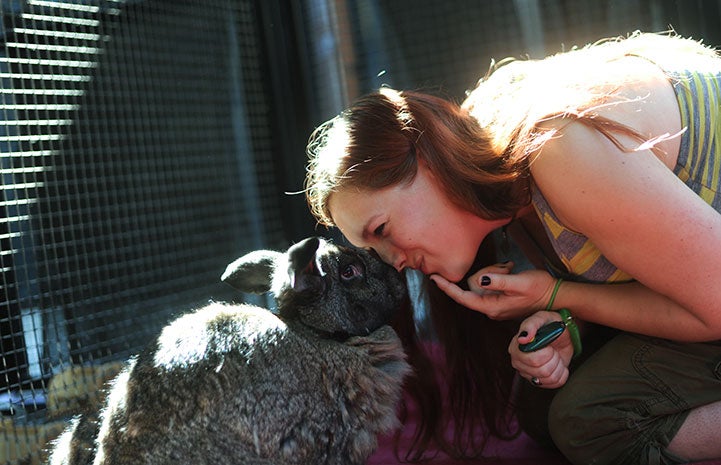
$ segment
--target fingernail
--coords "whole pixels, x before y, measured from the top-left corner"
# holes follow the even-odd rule
[[[506,260],[502,262],[501,261],[501,265],[505,265],[509,263],[510,263],[511,260]]]
[[[491,284],[491,280],[490,277],[486,276],[482,276],[481,280],[481,284],[482,286],[486,286]]]
[[[521,337],[526,337],[528,335],[527,331],[523,331],[521,332],[520,332],[518,336]]]

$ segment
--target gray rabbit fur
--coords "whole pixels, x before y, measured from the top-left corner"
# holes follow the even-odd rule
[[[79,415],[57,441],[48,459],[51,465],[306,464],[362,464],[377,447],[377,435],[397,427],[396,406],[400,399],[403,379],[409,370],[399,337],[387,324],[408,295],[401,275],[369,251],[341,247],[319,238],[308,238],[284,252],[255,251],[230,264],[221,279],[244,292],[273,292],[278,307],[272,311],[252,305],[212,303],[169,324],[145,350],[130,360],[127,367],[111,384],[106,404],[97,417]]]

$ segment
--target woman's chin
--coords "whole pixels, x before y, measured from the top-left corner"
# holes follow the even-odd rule
[[[458,284],[462,281],[465,276],[465,273],[457,272],[456,273],[445,271],[447,272],[441,272],[433,273],[441,276],[448,281],[453,283]]]

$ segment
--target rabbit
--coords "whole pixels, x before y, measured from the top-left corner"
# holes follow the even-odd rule
[[[377,436],[398,426],[396,407],[401,397],[403,381],[410,369],[399,338],[389,324],[399,306],[408,304],[407,289],[402,275],[370,251],[339,246],[316,236],[292,245],[286,253],[263,250],[252,252],[230,264],[220,279],[243,292],[259,293],[272,292],[277,306],[271,310],[252,305],[213,302],[168,324],[148,347],[133,358],[110,385],[106,403],[97,416],[77,416],[52,447],[48,460],[50,465],[307,464],[363,464],[377,446]]]

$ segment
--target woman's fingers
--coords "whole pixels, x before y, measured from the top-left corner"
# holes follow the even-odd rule
[[[465,291],[457,285],[447,280],[439,275],[433,275],[429,278],[435,282],[440,289],[455,301],[460,304],[471,309],[486,313],[484,294],[471,291]]]
[[[506,262],[504,263],[497,263],[494,265],[484,267],[472,274],[468,279],[468,288],[474,292],[481,293],[481,294],[488,291],[486,287],[490,281],[489,274],[509,274],[513,269],[513,262]]]
[[[491,280],[490,275],[506,275],[512,272],[514,264],[510,261],[508,262],[500,263],[485,267],[479,270],[470,277],[468,278],[467,282],[470,290],[482,294],[487,292],[490,290],[486,287]]]
[[[523,354],[523,360],[519,359],[513,359],[512,364],[514,368],[518,371],[519,375],[535,385],[540,387],[552,389],[560,387],[568,380],[568,370],[559,353],[554,348],[550,346],[531,354]]]
[[[429,278],[436,283],[440,289],[455,301],[466,307],[483,313],[492,319],[507,319],[521,317],[527,315],[532,309],[526,304],[527,298],[523,295],[516,294],[512,292],[508,293],[500,292],[494,289],[486,289],[487,286],[483,285],[482,291],[464,290],[454,283],[450,282],[439,275],[433,275]],[[517,275],[492,274],[497,281],[500,278],[516,279]]]
[[[518,335],[511,340],[508,349],[511,359],[512,366],[518,371],[519,375],[535,385],[540,387],[552,389],[563,386],[568,378],[568,364],[572,355],[572,348],[569,336],[566,331],[547,346],[531,352],[524,352],[520,350],[519,344],[526,344],[532,341],[541,327],[550,323],[560,321],[560,317],[556,312],[538,311],[520,323]]]
[[[469,291],[465,291],[456,284],[449,281],[439,275],[431,275],[430,279],[434,281],[443,292],[460,304],[469,308],[483,313],[493,319],[506,319],[522,317],[534,311],[544,308],[548,299],[547,295],[553,287],[554,280],[547,272],[539,270],[527,270],[517,274],[511,274],[513,263],[499,264],[484,268],[473,274],[469,280]]]

